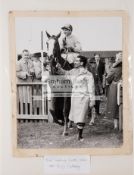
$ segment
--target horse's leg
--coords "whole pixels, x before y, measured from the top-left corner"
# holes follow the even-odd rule
[[[51,102],[50,109],[49,110],[53,118],[53,122],[56,123],[58,123],[57,112],[56,108],[57,104],[57,97],[52,97]]]
[[[56,108],[57,112],[57,119],[63,123],[64,123],[64,117],[63,112],[64,102],[64,98],[62,97],[57,97],[58,99]]]
[[[64,106],[63,110],[64,120],[64,128],[63,135],[66,136],[68,135],[68,118],[70,110],[70,102],[71,98],[69,97],[64,97]]]
[[[63,136],[67,136],[68,134],[68,130],[67,132],[68,126],[67,125],[68,121],[67,120],[67,116],[65,116],[64,119],[64,127]]]

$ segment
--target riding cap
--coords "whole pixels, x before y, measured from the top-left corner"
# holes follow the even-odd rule
[[[73,29],[72,25],[68,24],[67,24],[62,27],[60,28],[64,30],[65,29],[72,31]]]

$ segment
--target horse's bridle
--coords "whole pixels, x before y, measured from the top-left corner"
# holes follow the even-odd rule
[[[68,54],[69,53],[67,48],[65,55],[66,53],[66,56],[64,60],[65,60],[65,61],[62,68],[64,68],[67,62]]]

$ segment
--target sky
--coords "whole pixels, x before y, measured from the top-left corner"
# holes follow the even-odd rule
[[[84,51],[97,51],[122,50],[122,18],[120,17],[66,17],[55,17],[57,18],[51,17],[16,17],[15,24],[16,46],[16,53],[20,55],[23,49],[28,49],[31,53],[40,52],[41,48],[41,31],[43,31],[43,43],[44,47],[43,50],[46,51],[46,44],[47,38],[45,32],[46,31],[51,34],[55,34],[56,36],[61,30],[62,32],[61,27],[65,25],[66,24],[71,24],[73,27],[73,33],[78,39],[81,43],[83,52]]]

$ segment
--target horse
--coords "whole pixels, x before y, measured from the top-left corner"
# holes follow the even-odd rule
[[[66,60],[62,58],[61,53],[60,45],[58,40],[61,35],[61,33],[60,33],[57,35],[51,35],[47,32],[46,31],[47,38],[48,36],[48,41],[46,42],[47,46],[47,53],[50,63],[50,71],[52,76],[56,76],[59,75],[58,70],[56,65],[59,63],[64,70],[70,70],[73,68],[71,64]],[[64,136],[68,135],[67,129],[68,127],[68,119],[70,110],[71,102],[71,97],[67,95],[67,93],[66,92],[60,93],[63,95],[60,97],[56,97],[56,93],[54,92],[52,92],[53,96],[51,101],[52,105],[52,109],[50,109],[50,111],[53,117],[57,124],[57,119],[58,119],[60,115],[62,117],[59,119],[62,119],[64,124],[64,129],[63,134]],[[68,93],[71,93],[71,89],[69,90],[70,92]],[[63,80],[65,77],[66,76],[63,76]],[[63,91],[62,89],[61,92]]]

